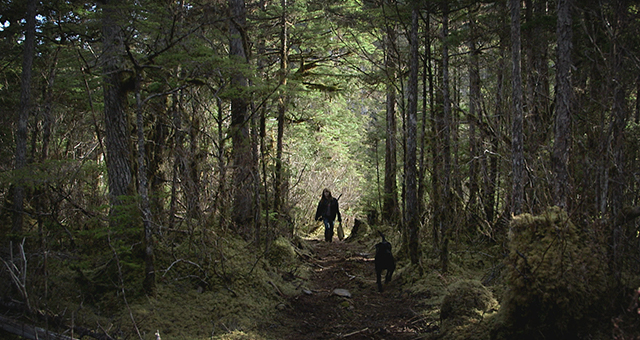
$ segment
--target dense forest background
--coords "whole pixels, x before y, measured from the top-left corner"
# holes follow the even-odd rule
[[[581,274],[565,267],[558,277],[576,279],[562,287],[553,280],[539,283],[554,290],[582,312],[561,314],[574,321],[604,315],[606,322],[628,308],[631,294],[640,284],[639,190],[640,122],[640,4],[635,1],[508,0],[499,1],[291,0],[182,0],[24,1],[2,0],[0,6],[0,169],[1,291],[4,309],[20,307],[31,315],[50,310],[68,324],[73,317],[65,308],[84,305],[105,316],[133,301],[162,294],[164,285],[180,283],[194,289],[234,291],[233,286],[249,277],[277,240],[313,235],[320,226],[312,219],[323,188],[329,188],[339,200],[348,232],[357,220],[383,229],[398,243],[396,255],[419,273],[435,271],[445,275],[457,264],[452,252],[482,243],[497,260],[512,264],[493,267],[494,278],[511,267],[528,285],[540,271],[531,263],[561,243],[560,263],[589,269]],[[549,214],[552,210],[572,231],[557,227],[550,245],[534,257],[514,245],[512,216]],[[249,275],[234,274],[233,258],[252,254]],[[540,320],[541,333],[574,330]],[[591,303],[575,303],[574,297],[587,295]],[[524,244],[543,238],[537,230]],[[584,277],[596,267],[598,278]],[[588,258],[598,263],[570,262]]]

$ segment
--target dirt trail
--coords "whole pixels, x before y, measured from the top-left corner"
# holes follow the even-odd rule
[[[351,340],[366,339],[422,339],[427,326],[424,320],[417,314],[414,300],[400,289],[395,280],[384,286],[384,292],[380,293],[376,290],[374,264],[374,250],[357,243],[310,241],[315,250],[315,256],[307,260],[315,271],[306,286],[311,292],[290,299],[289,306],[280,314],[279,339],[347,339]],[[348,290],[352,297],[342,297],[333,293],[336,288]]]

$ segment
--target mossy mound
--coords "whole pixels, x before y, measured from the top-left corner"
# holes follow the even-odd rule
[[[267,257],[270,263],[274,266],[281,266],[293,262],[296,256],[293,246],[289,240],[283,237],[279,237],[271,244],[268,252]]]
[[[484,286],[477,280],[463,280],[458,282],[451,284],[442,302],[440,311],[441,327],[441,337],[448,339],[488,339],[490,334],[486,325],[488,323],[482,323],[484,318],[493,315],[498,308],[498,303],[491,291]]]
[[[345,240],[345,242],[352,242],[361,241],[367,237],[371,231],[371,229],[365,221],[356,218],[354,221],[354,224],[349,233],[349,236]]]
[[[462,280],[451,285],[448,290],[448,294],[444,298],[442,303],[440,316],[442,321],[463,318],[482,319],[486,313],[497,309],[498,305],[497,301],[493,296],[492,292],[481,284],[478,280]]]
[[[606,293],[605,261],[604,256],[593,251],[601,248],[572,224],[566,212],[553,206],[537,217],[526,213],[515,217],[510,227],[507,282],[508,288],[504,298],[493,335],[497,339],[579,338],[581,333],[588,332],[589,319],[596,316],[602,311],[597,307],[603,305],[601,299]]]

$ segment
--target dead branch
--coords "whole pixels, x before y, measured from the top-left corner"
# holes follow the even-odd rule
[[[341,336],[341,338],[346,338],[360,333],[365,332],[369,330],[369,328],[368,327],[361,330],[355,331]]]
[[[8,300],[4,299],[0,301],[0,308],[4,314],[9,311],[26,315],[32,318],[39,320],[39,322],[46,322],[53,325],[58,329],[69,329],[73,330],[73,333],[80,338],[87,336],[99,340],[115,340],[103,329],[101,333],[84,327],[72,325],[71,327],[65,324],[65,320],[59,315],[55,315],[49,312],[36,309],[29,311],[25,305],[21,302],[13,300]],[[30,326],[33,328],[38,328],[34,326]],[[41,339],[47,339],[46,338],[39,338]]]
[[[19,260],[17,265],[14,259],[13,248],[13,242],[10,242],[10,261],[8,262],[3,259],[1,259],[8,271],[14,284],[19,291],[23,298],[27,307],[27,311],[31,311],[31,307],[28,296],[26,286],[27,266],[27,262],[24,250],[24,245],[25,239],[23,238],[22,242],[19,246]]]
[[[30,340],[44,339],[57,340],[76,340],[78,339],[64,335],[52,332],[48,330],[30,325],[26,324],[22,322],[5,317],[0,314],[0,328],[7,332],[11,333]]]

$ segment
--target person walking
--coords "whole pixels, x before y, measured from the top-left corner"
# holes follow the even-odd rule
[[[323,221],[325,229],[325,242],[332,242],[333,235],[334,223],[336,217],[341,224],[342,220],[337,199],[332,197],[331,193],[329,189],[325,188],[322,193],[322,196],[319,202],[315,218],[316,221]]]

